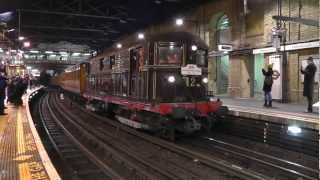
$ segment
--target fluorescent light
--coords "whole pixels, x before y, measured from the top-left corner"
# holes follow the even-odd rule
[[[138,39],[144,39],[145,38],[143,33],[139,33],[138,35]]]
[[[51,54],[50,57],[56,57],[56,55],[55,54]]]
[[[122,44],[120,43],[118,43],[117,46],[118,49],[122,48]]]
[[[15,30],[16,29],[10,29],[6,32],[11,32]]]
[[[35,54],[39,53],[39,51],[35,50],[31,50],[30,53],[34,53]]]
[[[185,23],[184,22],[182,18],[178,18],[177,20],[176,18],[176,24],[177,26],[181,26]]]
[[[67,52],[61,51],[60,50],[59,54],[69,54]]]
[[[2,48],[0,48],[0,52],[3,52]]]
[[[21,41],[25,39],[25,37],[21,36],[19,36],[18,40]]]
[[[45,51],[46,54],[53,54],[53,51]]]
[[[29,66],[25,67],[28,69],[26,70],[30,70],[33,69]]]
[[[82,55],[86,56],[90,56],[92,54],[88,53],[85,53]]]
[[[300,127],[294,126],[289,126],[288,129],[288,131],[294,134],[300,134],[302,131]]]
[[[79,53],[73,53],[72,56],[79,56],[81,54]]]
[[[16,50],[10,50],[10,52],[16,53],[18,51]]]

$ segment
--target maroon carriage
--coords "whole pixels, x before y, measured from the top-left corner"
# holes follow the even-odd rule
[[[172,137],[174,136],[174,132],[181,132],[186,134],[190,134],[203,128],[210,129],[220,115],[226,113],[226,109],[219,100],[215,100],[212,95],[208,90],[208,65],[207,48],[206,44],[197,37],[189,33],[183,32],[172,32],[154,36],[142,41],[127,39],[121,49],[113,48],[106,51],[106,52],[90,61],[90,72],[87,78],[87,88],[84,94],[85,97],[91,100],[91,104],[97,110],[101,110],[106,111],[112,114],[121,122],[135,128],[146,129],[157,132]]]

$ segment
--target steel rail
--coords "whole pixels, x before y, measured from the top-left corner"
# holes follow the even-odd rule
[[[89,112],[85,113],[91,116],[102,121],[112,125],[112,126],[116,126],[130,134],[140,138],[150,143],[161,147],[175,153],[191,159],[195,159],[200,163],[212,168],[217,169],[223,172],[225,172],[236,177],[237,177],[248,180],[251,179],[260,179],[258,180],[270,179],[272,179],[268,177],[263,175],[230,163],[225,162],[221,160],[215,159],[211,157],[182,147],[166,141],[161,139],[144,134],[137,131],[112,120],[103,118],[93,113]],[[69,112],[64,112],[67,113],[71,113]]]
[[[77,138],[72,135],[64,126],[59,120],[56,115],[51,108],[49,104],[49,96],[47,96],[47,97],[45,100],[45,107],[47,107],[51,115],[51,116],[54,120],[60,127],[65,133],[72,141],[74,143],[91,159],[89,160],[93,160],[93,162],[95,162],[97,166],[102,168],[104,173],[108,173],[107,174],[110,178],[119,180],[123,180],[123,178],[116,172],[104,163],[84,146],[79,142]]]
[[[143,173],[148,179],[154,179],[154,176],[150,175],[150,173],[140,167],[129,161],[128,161],[123,157],[117,151],[126,151],[123,149],[119,149],[115,150],[109,147],[103,142],[99,139],[98,139],[87,130],[89,127],[83,128],[85,127],[82,127],[73,120],[70,116],[68,111],[65,111],[56,104],[56,101],[52,101],[54,107],[57,108],[57,111],[64,115],[65,119],[78,129],[80,131],[87,136],[93,138],[91,139],[95,139],[95,141],[105,149],[113,154],[115,154],[122,160],[120,161],[127,162],[131,167],[132,168],[138,170],[138,171]],[[126,155],[132,157],[130,158],[134,159],[140,163],[152,169],[160,174],[165,177],[169,179],[177,179],[177,176],[174,175],[166,172],[164,172],[157,168],[152,167],[152,164],[150,164],[147,162],[141,159],[139,159],[131,155],[130,152],[126,152]],[[50,105],[51,113],[53,113],[53,111]],[[58,123],[62,125],[62,123],[60,122]],[[70,135],[73,135],[70,133],[69,131]]]

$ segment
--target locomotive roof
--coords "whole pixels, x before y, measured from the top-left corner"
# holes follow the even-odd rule
[[[208,49],[208,47],[203,40],[199,37],[191,33],[187,32],[168,32],[166,33],[157,34],[152,36],[151,36],[149,40],[152,41],[160,41],[171,42],[175,42],[192,43],[196,44],[199,48],[206,49]]]

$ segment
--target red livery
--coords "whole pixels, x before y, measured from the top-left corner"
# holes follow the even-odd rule
[[[143,41],[132,38],[125,39],[121,49],[115,48],[110,48],[99,55],[93,58],[87,63],[82,63],[53,78],[53,83],[60,86],[67,91],[86,99],[87,103],[87,107],[95,111],[102,111],[107,112],[121,122],[138,129],[147,129],[151,131],[157,132],[164,136],[172,138],[175,132],[180,132],[188,134],[198,131],[202,128],[206,129],[210,129],[214,123],[227,111],[226,107],[222,106],[222,102],[214,98],[211,92],[208,91],[208,65],[207,48],[206,44],[197,37],[189,33],[183,32],[169,32],[171,33],[160,34],[152,36]]]

